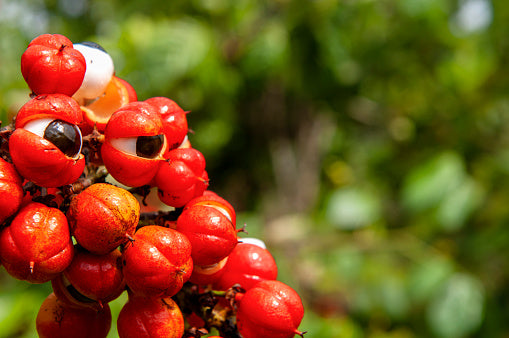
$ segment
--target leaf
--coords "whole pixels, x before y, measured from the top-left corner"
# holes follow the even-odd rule
[[[466,175],[462,158],[456,152],[445,152],[437,155],[426,162],[417,166],[409,173],[405,179],[402,191],[402,204],[412,211],[421,211],[439,205],[447,194],[458,188],[463,181]]]
[[[484,289],[480,281],[476,278],[466,274],[458,273],[450,277],[442,288],[432,299],[427,309],[427,318],[432,329],[438,336],[450,338],[463,337],[473,333],[481,325],[483,318],[483,310],[485,298],[484,293]]]
[[[328,219],[338,228],[346,230],[364,227],[380,219],[381,215],[381,203],[379,197],[371,192],[363,189],[353,188],[337,189],[330,198],[326,210]]]

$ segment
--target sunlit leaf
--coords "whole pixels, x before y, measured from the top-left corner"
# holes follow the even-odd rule
[[[485,293],[484,288],[478,279],[470,275],[458,273],[452,276],[448,281],[443,284],[442,288],[432,299],[427,311],[427,317],[432,329],[438,336],[447,338],[464,337],[474,332],[482,323],[484,312]]]

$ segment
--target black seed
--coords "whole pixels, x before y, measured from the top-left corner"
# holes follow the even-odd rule
[[[53,120],[46,128],[44,134],[44,138],[51,142],[58,148],[66,155],[70,157],[74,157],[78,155],[81,147],[82,142],[81,135],[79,131],[77,126],[61,120]]]
[[[98,49],[106,53],[107,53],[105,49],[100,45],[97,43],[89,41],[84,41],[79,43],[80,45],[84,45],[93,48]]]
[[[159,154],[164,142],[164,138],[163,133],[159,135],[151,136],[138,136],[136,143],[136,154],[141,157],[148,158],[153,158]]]

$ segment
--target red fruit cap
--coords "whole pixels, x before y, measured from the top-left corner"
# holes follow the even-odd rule
[[[83,118],[81,109],[78,103],[67,95],[55,93],[57,94],[47,94],[39,95],[30,100],[21,107],[16,116],[15,124],[15,128],[22,128],[27,123],[35,119],[50,118],[59,119],[69,123],[78,125],[82,122]]]

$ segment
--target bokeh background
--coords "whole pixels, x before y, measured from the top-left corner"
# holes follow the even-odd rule
[[[300,329],[310,331],[305,337],[509,337],[509,318],[509,2],[502,0],[174,0],[0,0],[0,120],[6,125],[29,94],[20,72],[20,57],[30,40],[42,33],[61,33],[75,42],[87,40],[99,43],[113,56],[117,75],[132,83],[141,100],[154,96],[170,97],[189,113],[192,145],[205,155],[212,188],[236,207],[240,224],[246,223],[249,235],[264,239],[279,265],[279,279],[297,289],[307,309]],[[38,308],[50,290],[50,285],[32,285],[12,279],[2,271],[0,275],[0,337],[35,337],[34,323]],[[111,303],[116,314],[125,298]]]

